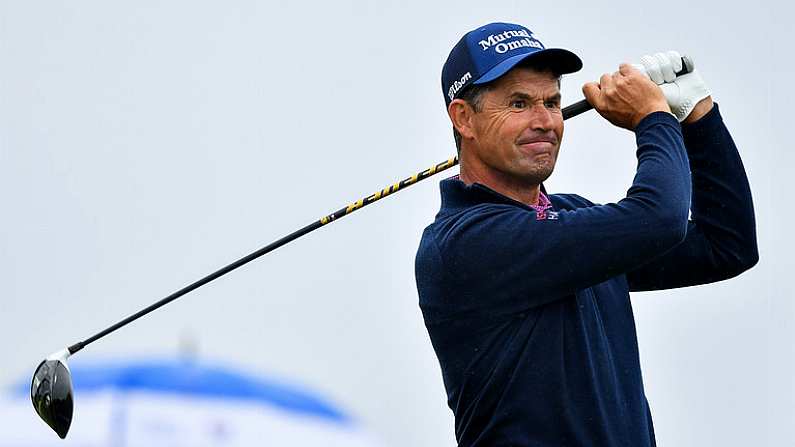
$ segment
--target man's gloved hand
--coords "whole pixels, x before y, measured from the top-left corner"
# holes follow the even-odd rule
[[[592,105],[597,112],[614,125],[630,130],[634,130],[643,118],[653,112],[660,111],[672,113],[664,95],[660,88],[642,71],[629,64],[621,64],[618,71],[612,74],[603,74],[598,82],[590,82],[583,85],[583,93],[588,103]]]
[[[684,121],[691,113],[698,103],[712,94],[704,82],[698,71],[694,69],[690,72],[677,77],[676,73],[682,70],[682,57],[677,51],[668,51],[664,53],[656,53],[652,56],[644,55],[641,59],[641,64],[636,66],[645,72],[662,90],[673,113],[680,122]]]

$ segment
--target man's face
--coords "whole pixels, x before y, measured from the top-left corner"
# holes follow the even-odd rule
[[[496,81],[492,88],[481,96],[481,109],[473,115],[472,131],[475,142],[467,148],[486,166],[501,176],[510,178],[514,182],[536,185],[548,178],[554,169],[563,133],[563,119],[560,107],[561,102],[558,78],[553,74],[520,67],[512,70]]]

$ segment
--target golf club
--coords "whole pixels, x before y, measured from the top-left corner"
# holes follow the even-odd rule
[[[66,436],[70,428],[73,412],[73,392],[71,375],[66,362],[69,357],[93,342],[140,318],[190,292],[264,255],[319,228],[350,214],[355,211],[440,172],[458,164],[458,157],[454,156],[356,201],[351,204],[323,217],[300,229],[200,279],[92,336],[69,347],[52,354],[39,364],[33,376],[31,387],[31,397],[34,408],[38,414],[63,440]],[[593,108],[585,99],[562,109],[563,120],[579,115]],[[692,71],[693,65],[690,59],[683,57],[683,69],[677,75]]]

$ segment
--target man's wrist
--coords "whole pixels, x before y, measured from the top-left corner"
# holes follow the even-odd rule
[[[707,96],[707,97],[699,101],[689,115],[685,119],[681,124],[691,124],[696,122],[699,120],[712,110],[714,104],[711,96]]]

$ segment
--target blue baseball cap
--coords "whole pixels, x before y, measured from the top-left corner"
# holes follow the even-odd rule
[[[546,48],[533,34],[529,29],[520,25],[499,22],[488,24],[466,33],[452,49],[442,69],[442,90],[447,106],[468,86],[490,82],[502,76],[518,64],[529,59],[536,60],[559,75],[576,72],[582,68],[582,62],[579,57],[570,51],[558,48]]]

